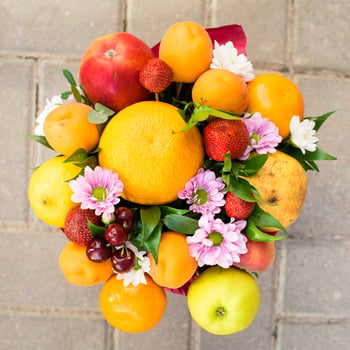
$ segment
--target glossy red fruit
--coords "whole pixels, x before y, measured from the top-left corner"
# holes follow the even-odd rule
[[[225,210],[228,216],[234,218],[236,219],[234,220],[244,220],[248,218],[252,213],[255,207],[255,202],[251,202],[247,201],[241,199],[231,192],[228,192],[227,196],[226,197]]]
[[[119,224],[115,222],[108,225],[105,231],[105,238],[109,244],[110,243],[113,246],[117,247],[122,245],[127,241],[128,237],[128,235],[125,229]]]
[[[113,270],[116,272],[126,272],[130,270],[134,265],[135,267],[136,260],[135,253],[130,249],[126,247],[117,250],[113,253],[111,258]]]
[[[240,120],[227,120],[218,118],[209,123],[203,130],[203,140],[206,152],[210,158],[216,161],[224,161],[224,156],[227,152],[231,152],[231,159],[236,159],[243,155],[249,143],[249,133],[244,123]]]
[[[89,259],[94,262],[100,262],[104,261],[108,259],[112,256],[112,247],[108,244],[106,240],[100,237],[96,237],[91,240],[87,246],[86,250],[86,254]]]
[[[88,220],[93,224],[97,226],[101,226],[101,217],[96,215],[94,210],[88,209],[81,209],[79,206],[70,210],[65,218],[64,229],[63,231],[69,240],[79,245],[87,246],[92,239],[93,238],[90,231],[88,224]]]
[[[117,207],[115,211],[116,219],[116,223],[120,224],[124,229],[128,232],[133,228],[135,223],[134,220],[134,215],[132,211],[129,208],[125,207]]]

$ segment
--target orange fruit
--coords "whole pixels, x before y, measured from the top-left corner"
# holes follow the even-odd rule
[[[150,273],[153,279],[158,285],[169,288],[178,288],[184,285],[194,274],[198,266],[197,261],[190,254],[189,247],[187,243],[185,235],[173,231],[170,231],[162,233],[158,253],[158,262],[157,265],[153,257],[149,252],[148,256],[150,259]]]
[[[59,156],[50,159],[41,164],[34,172],[30,179],[28,189],[28,197],[30,205],[32,209],[38,218],[47,224],[60,228],[64,227],[65,217],[71,209],[77,207],[80,203],[76,203],[71,200],[73,192],[69,185],[69,180],[77,176],[82,169],[71,162],[65,163],[63,162],[68,158],[64,156]]]
[[[59,260],[59,266],[67,280],[74,285],[83,286],[90,286],[97,285],[107,280],[112,274],[112,264],[110,259],[99,263],[93,262],[89,260],[86,254],[86,247],[77,244],[71,241],[69,241],[60,253]]]
[[[213,108],[234,113],[242,113],[247,110],[248,102],[248,89],[246,84],[242,78],[228,70],[222,69],[210,69],[202,74],[196,81],[192,89],[192,97],[194,102],[200,102]]]
[[[136,286],[132,285],[124,286],[122,280],[117,280],[116,276],[112,276],[103,286],[100,293],[100,308],[103,316],[110,325],[122,331],[134,333],[144,332],[155,326],[161,319],[164,313],[166,306],[166,295],[164,289],[156,284],[149,275],[145,274],[147,284],[140,284]]]
[[[280,74],[274,73],[268,73],[257,76],[247,84],[249,97],[249,110],[252,112],[260,112],[264,118],[267,118],[271,121],[278,127],[280,136],[283,138],[287,138],[289,136],[290,132],[289,126],[291,118],[296,115],[300,117],[300,121],[302,121],[304,113],[304,103],[302,94],[294,82]]]
[[[84,148],[87,153],[93,150],[97,145],[99,140],[99,136],[96,124],[90,123],[87,118],[87,114],[92,108],[88,105],[76,102],[62,104],[49,113],[44,123],[44,134],[51,147],[57,152],[66,156],[70,156],[75,151],[80,148]]]
[[[167,63],[172,69],[174,73],[173,81],[180,82],[192,83],[205,71],[209,69],[212,59],[212,43],[208,33],[201,25],[195,22],[188,21],[186,22],[179,22],[174,24],[168,28],[161,41],[159,49],[159,57]]]
[[[143,101],[127,107],[115,115],[107,125],[101,136],[100,143],[99,162],[102,167],[110,169],[119,174],[120,178],[124,185],[122,197],[132,202],[151,205],[168,203],[176,199],[179,191],[184,188],[186,182],[197,173],[203,162],[204,152],[201,135],[197,128],[193,128],[185,132],[179,133],[186,125],[184,121],[178,112],[176,107],[166,103],[154,101]]]

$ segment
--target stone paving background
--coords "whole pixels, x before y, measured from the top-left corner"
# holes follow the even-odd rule
[[[81,350],[114,350],[151,349],[198,350],[214,349],[267,350],[345,350],[350,348],[350,235],[349,228],[350,200],[349,131],[350,83],[350,2],[346,0],[245,0],[179,0],[173,1],[151,0],[25,0],[1,0],[0,7],[0,181],[1,191],[0,214],[0,350],[8,350]],[[236,23],[243,25],[248,39],[248,55],[257,72],[278,71],[293,79],[299,86],[305,98],[306,115],[318,115],[331,110],[339,110],[319,133],[320,147],[339,158],[336,162],[320,163],[321,172],[309,174],[309,191],[301,217],[290,229],[290,238],[277,244],[278,252],[274,267],[261,275],[258,281],[262,290],[262,304],[259,314],[251,327],[236,335],[221,337],[209,335],[191,322],[184,297],[169,294],[167,311],[161,322],[146,334],[131,335],[117,332],[108,327],[99,312],[98,303],[99,287],[81,288],[70,285],[65,281],[58,267],[57,258],[66,241],[59,231],[39,222],[28,207],[26,191],[32,167],[53,156],[25,138],[34,131],[35,118],[42,109],[46,99],[67,89],[60,70],[68,68],[77,76],[81,55],[94,38],[111,32],[126,31],[138,36],[151,46],[158,42],[165,31],[175,21],[194,20],[207,27]]]

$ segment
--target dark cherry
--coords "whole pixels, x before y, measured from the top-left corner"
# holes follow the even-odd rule
[[[108,259],[112,256],[112,250],[111,246],[108,246],[108,244],[106,240],[102,238],[98,237],[92,239],[86,248],[86,254],[89,259],[94,262],[100,262],[104,261]]]
[[[108,225],[105,231],[105,239],[113,246],[120,246],[122,245],[126,242],[128,238],[128,234],[124,227],[118,223],[115,222]]]
[[[115,211],[116,218],[116,222],[123,226],[126,231],[129,232],[134,226],[134,215],[132,211],[129,208],[125,207],[117,207]]]
[[[126,272],[130,270],[135,264],[136,261],[134,252],[126,247],[117,250],[113,253],[111,258],[113,269],[117,272]]]

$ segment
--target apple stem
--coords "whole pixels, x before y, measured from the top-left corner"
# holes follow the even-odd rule
[[[224,307],[219,307],[216,311],[217,316],[222,318],[226,316],[226,311]]]

